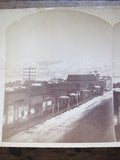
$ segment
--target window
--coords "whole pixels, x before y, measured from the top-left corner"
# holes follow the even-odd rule
[[[47,106],[51,106],[52,105],[52,101],[51,100],[47,100],[46,102]]]

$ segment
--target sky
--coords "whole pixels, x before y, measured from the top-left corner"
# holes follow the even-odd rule
[[[69,74],[80,74],[91,73],[96,70],[100,73],[109,74],[111,73],[112,61],[112,27],[106,22],[98,17],[94,16],[84,13],[71,10],[63,9],[57,9],[55,10],[43,10],[29,16],[26,16],[16,21],[9,26],[6,31],[6,57],[7,61],[6,66],[6,80],[10,81],[22,78],[22,72],[23,68],[29,66],[37,68],[37,79],[43,80],[47,80],[53,77],[65,77]]]
[[[114,82],[120,82],[120,23],[117,23],[113,28],[113,78]]]

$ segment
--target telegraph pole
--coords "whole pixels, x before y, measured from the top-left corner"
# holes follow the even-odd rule
[[[30,67],[30,66],[27,68],[23,68],[23,80],[28,81],[29,84],[32,80],[35,80],[36,76],[36,68]]]
[[[27,86],[28,98],[28,109],[29,109],[28,113],[30,116],[31,104],[31,97],[30,93],[31,83],[34,79],[35,81],[36,75],[36,68],[30,67],[30,66],[27,68],[23,68],[23,80],[27,82]]]

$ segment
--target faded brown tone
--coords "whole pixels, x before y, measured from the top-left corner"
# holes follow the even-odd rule
[[[21,148],[23,149],[17,148],[0,148],[0,159],[8,160],[30,160],[39,159],[43,160],[48,159],[57,159],[59,160],[64,159],[68,160],[69,159],[76,159],[76,160],[80,159],[85,160],[89,159],[94,160],[105,160],[109,159],[114,160],[119,160],[120,158],[120,148],[109,148],[85,149],[74,148],[68,149],[49,149],[45,149]],[[0,7],[2,8],[16,8],[15,4],[14,4],[11,6],[8,1],[7,3],[2,6],[1,4]],[[118,2],[116,1],[117,4],[119,4],[119,0]],[[34,3],[33,6],[35,6]],[[24,8],[24,3],[23,6]]]

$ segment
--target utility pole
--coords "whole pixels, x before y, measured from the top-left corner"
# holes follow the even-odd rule
[[[34,81],[36,77],[36,68],[30,67],[30,66],[27,68],[23,68],[23,80],[27,82],[27,86],[28,98],[28,113],[30,116],[31,106],[31,99],[30,90],[32,81]]]
[[[34,80],[35,80],[36,76],[36,68],[34,68],[29,66],[28,68],[23,68],[23,80],[28,81],[28,83],[29,83]]]

